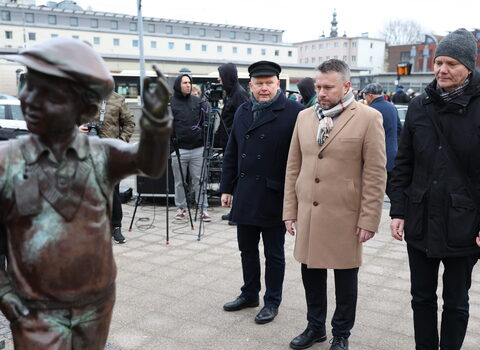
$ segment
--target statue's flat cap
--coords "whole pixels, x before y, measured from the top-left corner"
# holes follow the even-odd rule
[[[262,60],[264,61],[259,61],[252,64],[248,67],[248,70],[250,77],[269,76],[275,76],[279,77],[279,75],[281,71],[281,67],[277,63],[269,61],[266,61]]]
[[[23,64],[28,68],[49,75],[68,79],[85,86],[96,92],[103,98],[107,97],[113,89],[113,79],[104,61],[98,53],[91,47],[87,44],[77,39],[65,38],[58,37],[40,42],[21,50],[18,54],[0,56],[6,59]]]

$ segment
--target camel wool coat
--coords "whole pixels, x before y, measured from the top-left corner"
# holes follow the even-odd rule
[[[296,220],[296,239],[294,253],[295,259],[309,268],[322,268],[345,269],[359,267],[362,262],[362,246],[356,233],[357,226],[376,233],[379,225],[386,182],[386,162],[385,139],[381,113],[354,100],[336,120],[333,128],[324,144],[320,147],[316,140],[319,121],[313,106],[300,112],[295,127],[290,146],[286,172],[283,220]]]

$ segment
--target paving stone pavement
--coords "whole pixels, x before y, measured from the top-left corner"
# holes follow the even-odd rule
[[[288,349],[289,341],[306,328],[306,308],[299,263],[293,259],[294,238],[287,234],[285,247],[287,260],[283,301],[276,319],[271,324],[255,325],[253,318],[260,308],[253,308],[229,313],[222,310],[222,305],[238,296],[242,280],[240,259],[236,239],[236,229],[220,219],[228,210],[218,207],[209,208],[212,223],[205,223],[204,235],[197,241],[197,230],[192,231],[187,222],[174,220],[175,208],[170,208],[170,244],[166,244],[165,207],[146,204],[139,206],[132,231],[127,231],[133,211],[133,203],[124,205],[124,232],[128,243],[113,246],[118,269],[116,303],[106,350],[205,350]],[[414,348],[409,289],[409,274],[405,244],[393,240],[389,233],[388,210],[384,209],[379,233],[364,246],[364,263],[359,274],[359,294],[356,323],[350,338],[350,350],[409,350]],[[480,277],[476,266],[473,275],[473,283],[470,295],[471,300],[469,329],[462,350],[480,350],[480,338],[474,334],[480,326]],[[5,338],[8,350],[13,348],[6,322],[0,319],[0,339]],[[329,270],[329,306],[328,319],[331,319],[334,303],[333,274]],[[312,350],[328,350],[330,345],[326,342],[313,345]]]

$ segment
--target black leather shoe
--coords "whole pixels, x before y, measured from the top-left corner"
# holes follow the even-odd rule
[[[228,223],[228,225],[233,226],[237,225],[237,223],[233,221],[229,220]]]
[[[225,214],[221,216],[221,219],[224,220],[230,220],[231,216],[230,218],[230,213],[226,214]]]
[[[307,328],[305,331],[293,339],[290,343],[290,348],[298,350],[299,349],[305,349],[310,347],[316,342],[324,342],[327,338],[326,331],[320,332],[322,331],[314,331]]]
[[[271,322],[275,318],[278,313],[278,308],[274,307],[268,307],[264,306],[261,310],[256,316],[254,321],[258,324],[263,324]]]
[[[240,295],[237,299],[231,302],[224,304],[223,309],[226,311],[236,311],[251,307],[256,307],[260,304],[259,303],[258,299],[254,300],[249,300],[241,296]]]
[[[334,337],[331,341],[331,345],[330,350],[348,350],[348,340],[347,338],[334,336]]]
[[[113,230],[112,236],[114,241],[119,244],[122,244],[126,242],[126,240],[121,231],[121,228],[119,227],[115,227]]]

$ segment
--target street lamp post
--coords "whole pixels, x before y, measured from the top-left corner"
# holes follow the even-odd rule
[[[143,20],[141,8],[141,0],[137,0],[137,25],[139,40],[139,49],[140,71],[140,105],[141,103],[141,97],[143,96],[143,92],[144,86],[143,86],[145,74],[145,61],[144,54],[143,31]]]

